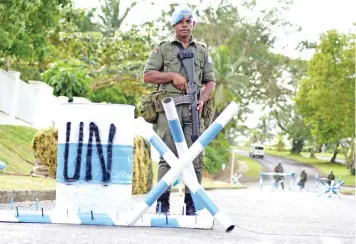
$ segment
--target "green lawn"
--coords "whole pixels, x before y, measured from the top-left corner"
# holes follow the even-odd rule
[[[326,157],[331,159],[333,157],[333,153],[317,153],[314,155],[321,157]],[[339,159],[345,160],[345,156],[342,154],[338,153],[336,158]],[[310,157],[310,153],[304,152],[300,153],[304,155],[302,156],[309,157]]]
[[[43,178],[27,176],[14,176],[4,175],[0,173],[0,190],[54,190],[55,188],[55,183],[56,183],[55,179]]]
[[[37,131],[32,128],[22,126],[0,125],[0,160],[6,163],[6,171],[10,172],[23,173],[29,174],[33,168],[34,160],[34,156],[33,151],[31,148],[31,142],[34,136]]]
[[[341,177],[342,180],[345,181],[346,185],[351,186],[355,186],[355,176],[351,175],[350,171],[343,165],[335,163],[331,163],[327,161],[314,158],[305,157],[301,155],[292,155],[289,151],[285,151],[281,152],[270,150],[266,150],[265,153],[277,156],[294,160],[302,163],[306,163],[311,164],[318,169],[327,176],[331,170],[333,171],[336,177],[337,178]]]
[[[214,189],[218,188],[223,189],[236,189],[245,188],[245,186],[232,185],[228,183],[222,182],[217,182],[207,178],[203,178],[202,183],[203,187],[206,189],[210,189],[214,188]],[[153,185],[157,184],[158,165],[158,163],[154,162],[152,162],[153,174]]]
[[[243,150],[248,151],[249,149],[249,147],[245,146],[232,146],[232,148]]]
[[[249,169],[245,174],[244,172],[244,176],[252,178],[256,178],[258,179],[260,175],[261,170],[262,172],[262,167],[258,162],[251,158],[246,156],[238,155],[236,153],[235,157],[239,160],[246,162],[249,167]]]

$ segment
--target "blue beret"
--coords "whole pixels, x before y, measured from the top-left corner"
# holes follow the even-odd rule
[[[171,25],[173,26],[178,23],[185,18],[193,18],[193,15],[191,10],[187,8],[177,8],[173,13],[171,19]]]

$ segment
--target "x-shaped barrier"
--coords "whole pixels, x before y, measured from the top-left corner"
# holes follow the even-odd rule
[[[341,197],[338,191],[339,191],[341,186],[345,184],[345,182],[343,181],[338,182],[340,183],[336,183],[333,179],[330,184],[330,185],[324,180],[320,180],[323,185],[328,189],[323,192],[319,193],[318,196],[329,193],[329,197],[331,197],[332,192],[333,193],[337,195],[341,198]]]
[[[238,112],[238,104],[232,101],[227,107],[194,143],[189,149],[188,149],[174,103],[173,99],[169,97],[162,101],[171,132],[179,155],[179,160],[155,132],[152,128],[146,128],[146,130],[142,130],[140,134],[148,140],[156,148],[160,155],[164,158],[171,168],[157,184],[148,194],[145,199],[130,216],[126,221],[128,225],[133,226],[138,220],[154,203],[177,178],[180,176],[189,189],[193,199],[195,206],[198,211],[206,208],[212,215],[224,228],[228,232],[232,231],[235,226],[230,219],[215,203],[208,195],[199,183],[195,174],[192,162],[216,136],[223,128]]]

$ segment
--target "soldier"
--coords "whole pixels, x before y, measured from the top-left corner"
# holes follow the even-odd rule
[[[305,183],[307,180],[307,175],[305,171],[306,170],[302,170],[300,177],[300,186],[301,190],[305,188]]]
[[[284,176],[275,175],[274,177],[276,182],[277,183],[281,181],[281,185],[283,190],[284,190],[284,184],[283,179],[284,181]],[[277,173],[283,173],[284,171],[284,170],[281,164],[281,162],[280,160],[278,164],[275,168],[274,171]]]
[[[178,56],[180,49],[190,48],[194,51],[195,73],[196,81],[199,88],[204,88],[199,97],[198,108],[200,116],[202,111],[207,105],[208,101],[212,98],[215,87],[215,76],[213,70],[213,63],[207,49],[202,43],[198,42],[193,38],[192,33],[195,23],[191,9],[185,8],[177,8],[171,16],[171,24],[175,30],[175,36],[170,40],[164,41],[154,48],[150,55],[144,70],[143,78],[144,82],[157,85],[159,91],[167,97],[178,97],[187,94],[188,83],[188,76],[181,61]],[[193,144],[191,137],[192,133],[192,122],[189,104],[175,104],[188,148]],[[157,125],[156,129],[157,133],[175,155],[178,156],[174,141],[170,131],[164,111],[158,111]],[[156,212],[158,212],[160,201],[161,205],[161,213],[169,215],[170,205],[169,201],[171,188],[169,187],[157,200]],[[202,152],[193,162],[196,175],[199,183],[201,184],[204,167],[204,153]],[[186,205],[186,215],[196,215],[195,207],[188,188],[186,186],[184,201]],[[166,161],[161,157],[158,170],[158,181],[169,171],[170,167]],[[200,134],[205,130],[203,118],[200,118]]]
[[[331,185],[331,181],[334,180],[335,182],[335,177],[332,170],[331,172],[330,170],[330,173],[327,177],[327,181],[329,185]]]

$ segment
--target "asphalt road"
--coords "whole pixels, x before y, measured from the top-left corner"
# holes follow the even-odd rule
[[[227,234],[217,222],[213,230],[175,229],[136,227],[116,227],[49,224],[30,224],[0,223],[0,244],[27,243],[47,243],[55,244],[74,243],[78,244],[83,243],[87,244],[94,243],[106,244],[117,243],[146,243],[150,244],[165,243],[203,244],[214,243],[258,243],[262,244],[281,243],[291,243],[336,244],[343,243],[348,244],[355,243],[355,196],[345,196],[340,199],[335,195],[329,198],[325,195],[317,197],[317,193],[309,192],[301,192],[296,189],[292,191],[271,191],[266,188],[262,191],[252,186],[247,189],[233,190],[213,190],[207,192],[220,207],[232,220],[236,225],[235,229]],[[183,201],[177,193],[172,194],[172,211],[179,211],[178,200]],[[140,203],[145,196],[134,196],[134,203]],[[49,209],[54,207],[54,202],[46,202],[44,206]],[[2,205],[1,208],[7,208],[9,205]]]
[[[270,172],[272,173],[276,165],[281,161],[285,173],[289,173],[294,172],[298,178],[302,170],[305,170],[308,176],[306,186],[307,189],[314,190],[316,189],[315,179],[316,173],[320,177],[324,175],[318,170],[311,165],[307,164],[303,164],[292,160],[278,157],[270,155],[265,155],[263,159],[255,157],[254,160],[258,161],[262,166],[264,172]],[[249,156],[248,151],[240,150],[235,150],[236,153],[245,156]],[[267,182],[268,180],[269,182],[274,178],[270,176],[263,176],[263,180]],[[286,184],[289,184],[290,177],[285,177]]]

